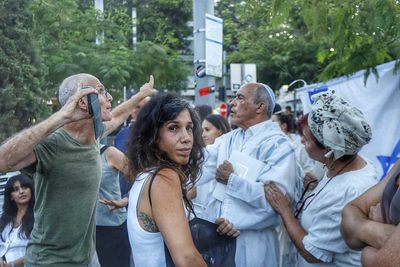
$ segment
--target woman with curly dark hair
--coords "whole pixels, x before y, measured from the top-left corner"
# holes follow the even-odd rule
[[[135,266],[139,267],[166,266],[164,242],[175,265],[180,266],[206,266],[205,262],[193,243],[188,222],[191,203],[186,197],[186,190],[193,186],[200,172],[200,168],[204,158],[202,148],[201,129],[198,117],[188,102],[177,96],[167,94],[153,97],[139,112],[128,146],[127,156],[130,160],[131,168],[135,182],[130,192],[128,215],[128,230]],[[218,230],[222,233],[227,234],[232,230],[228,221],[224,220],[220,224]]]
[[[34,187],[31,179],[22,174],[10,177],[5,186],[3,210],[3,213],[0,218],[0,255],[1,253],[0,265],[5,267],[22,266],[24,265],[24,257],[28,241],[33,227],[34,219],[33,213],[34,199]]]

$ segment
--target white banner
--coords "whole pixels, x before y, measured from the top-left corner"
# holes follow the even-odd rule
[[[334,90],[344,99],[362,111],[372,128],[372,139],[370,143],[363,147],[360,154],[371,160],[375,165],[377,169],[379,178],[383,178],[390,168],[400,157],[400,71],[394,72],[395,61],[377,66],[377,70],[379,74],[379,80],[372,72],[369,76],[366,83],[364,83],[364,77],[365,71],[360,71],[349,77],[342,77],[331,80],[325,83],[315,84],[298,89],[297,92],[303,104],[304,114],[310,111],[311,100],[310,96],[318,92],[326,90]]]

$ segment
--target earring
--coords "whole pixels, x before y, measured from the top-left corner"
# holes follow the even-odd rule
[[[332,156],[333,152],[334,151],[329,149],[328,152],[323,156],[326,158],[330,158]]]

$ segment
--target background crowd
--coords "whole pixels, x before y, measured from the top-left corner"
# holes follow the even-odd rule
[[[13,136],[0,147],[0,171],[19,171],[23,172],[8,179],[5,186],[3,210],[0,220],[0,266],[155,266],[337,266],[375,266],[378,262],[383,266],[399,266],[400,260],[393,251],[399,248],[397,225],[400,219],[397,206],[399,162],[379,184],[374,166],[357,152],[371,140],[371,129],[362,112],[330,91],[314,95],[312,110],[297,121],[289,111],[278,111],[273,91],[267,84],[249,83],[241,86],[232,102],[229,119],[213,113],[209,107],[194,107],[184,99],[170,94],[155,94],[153,77],[130,99],[111,110],[112,97],[97,78],[89,74],[78,74],[66,78],[59,87],[59,97],[62,108],[44,121]],[[99,100],[100,112],[104,127],[100,138],[106,137],[130,117],[132,122],[117,135],[115,147],[101,144],[94,136],[94,122],[89,112],[88,94],[96,94]],[[207,231],[194,233],[194,229],[205,222],[216,236],[203,237]],[[217,245],[224,246],[224,253],[212,252]],[[209,251],[198,245],[209,242]]]

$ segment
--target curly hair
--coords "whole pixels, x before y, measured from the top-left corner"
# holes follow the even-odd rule
[[[23,174],[18,174],[20,175],[13,176],[8,180],[5,186],[4,197],[3,209],[3,213],[0,218],[0,233],[4,232],[3,231],[8,224],[13,222],[14,217],[16,217],[18,212],[18,208],[14,200],[11,199],[11,194],[14,190],[14,183],[19,181],[22,187],[26,187],[30,189],[31,193],[31,197],[28,208],[25,214],[22,219],[22,225],[20,230],[18,234],[20,238],[29,238],[33,228],[34,220],[33,209],[35,201],[34,192],[34,186],[32,180]],[[4,243],[3,234],[0,237]]]
[[[202,148],[201,125],[197,114],[188,102],[178,96],[170,94],[162,94],[154,97],[145,105],[141,109],[138,115],[128,142],[127,152],[126,154],[130,161],[130,169],[134,178],[140,173],[148,171],[153,169],[157,169],[156,173],[163,168],[171,168],[175,170],[181,178],[182,189],[184,193],[187,186],[193,185],[201,174],[201,165],[204,160],[204,156]],[[184,165],[179,165],[171,160],[166,153],[160,150],[159,145],[160,128],[167,122],[175,119],[183,110],[188,110],[190,114],[193,125],[193,144],[188,163]]]

